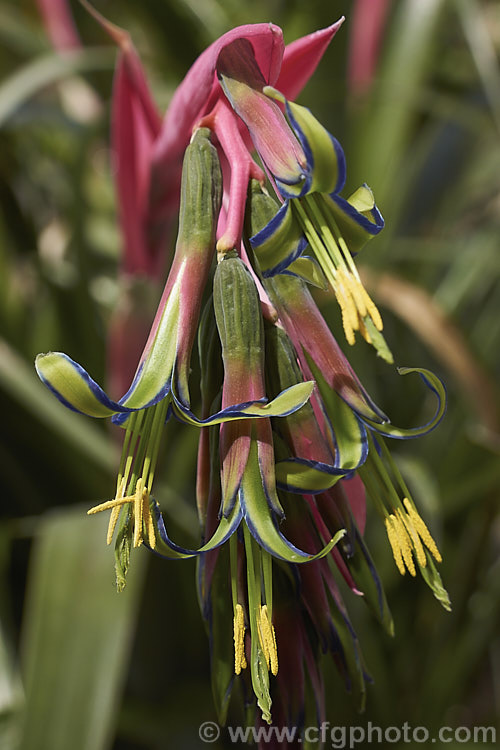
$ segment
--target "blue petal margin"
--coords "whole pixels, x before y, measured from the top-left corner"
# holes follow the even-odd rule
[[[340,196],[334,191],[328,195],[346,215],[370,234],[375,236],[384,228],[385,222],[381,214],[376,205],[369,212],[373,219],[373,223],[368,217],[361,213],[351,204],[345,199]]]
[[[361,417],[362,421],[370,430],[388,438],[404,440],[416,438],[428,434],[438,426],[446,413],[447,405],[447,395],[446,388],[443,382],[440,378],[429,371],[418,368],[414,368],[398,367],[398,373],[403,375],[417,372],[420,376],[427,388],[434,393],[438,402],[434,415],[426,424],[413,428],[399,428],[389,423],[385,425],[379,425],[365,418]],[[429,376],[435,379],[441,387],[443,393],[440,393],[438,389],[432,382]]]
[[[219,542],[208,550],[203,551],[203,547],[210,544],[210,540],[203,545],[201,549],[195,549],[185,548],[173,542],[168,535],[158,503],[155,500],[153,510],[161,540],[168,548],[174,552],[173,558],[179,555],[193,557],[203,555],[206,551],[210,551],[219,547],[226,542],[229,538],[237,529],[243,517],[241,510],[237,511],[226,532]],[[169,558],[168,553],[163,554],[157,547],[151,551],[160,556]]]
[[[308,189],[302,191],[300,197],[307,193],[312,182],[312,175],[314,168],[314,160],[311,147],[308,140],[300,126],[295,118],[287,101],[286,104],[287,115],[300,142],[306,156],[309,169]],[[337,160],[338,170],[337,182],[333,191],[334,194],[340,192],[344,187],[346,180],[346,161],[344,152],[340,143],[332,134],[328,133],[334,149]],[[287,197],[298,197],[296,196],[284,196]]]
[[[311,468],[328,475],[333,476],[337,476],[343,478],[347,478],[355,469],[346,470],[336,466],[322,462],[298,457],[291,457],[277,462],[277,466],[283,462],[291,462]],[[310,495],[321,494],[325,492],[325,488],[319,489],[309,489],[299,488],[276,480],[277,488],[290,492],[294,494],[306,494]]]
[[[279,228],[283,222],[290,208],[289,200],[287,200],[279,209],[273,218],[261,230],[251,237],[249,241],[253,249],[258,252],[258,250]],[[272,277],[281,273],[299,257],[300,257],[308,244],[305,236],[302,236],[297,243],[289,253],[283,257],[279,263],[262,271],[263,277],[268,278]]]
[[[65,359],[73,368],[88,387],[99,403],[111,411],[120,412],[130,412],[129,408],[121,406],[119,402],[113,401],[81,365],[62,352],[53,352]],[[41,372],[36,362],[35,363],[37,373],[40,379],[44,384],[58,399],[62,404],[71,410],[80,413],[86,414],[78,409],[61,394]]]

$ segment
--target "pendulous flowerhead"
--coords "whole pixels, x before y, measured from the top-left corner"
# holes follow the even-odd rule
[[[214,700],[222,724],[237,694],[257,710],[254,721],[320,724],[325,717],[320,655],[330,654],[347,686],[363,707],[369,679],[358,640],[339,583],[343,580],[349,594],[362,597],[388,634],[395,630],[381,581],[363,538],[367,496],[374,503],[400,574],[419,572],[445,609],[451,606],[435,564],[442,557],[384,440],[423,436],[438,425],[446,408],[445,389],[437,376],[420,368],[399,368],[399,374],[418,373],[438,401],[430,422],[418,428],[397,428],[369,395],[343,352],[336,330],[326,323],[310,288],[319,287],[339,303],[345,340],[353,346],[359,333],[389,365],[394,359],[383,337],[381,316],[361,281],[355,258],[364,245],[384,228],[384,220],[366,184],[346,198],[341,195],[346,181],[346,158],[340,142],[307,109],[293,101],[309,79],[343,20],[285,46],[281,29],[273,24],[245,25],[226,33],[199,56],[175,93],[161,122],[129,35],[98,16],[120,47],[113,101],[113,142],[121,163],[117,186],[125,249],[122,270],[134,278],[143,273],[156,277],[169,257],[165,231],[178,207],[179,231],[163,294],[131,386],[116,402],[74,361],[59,351],[37,356],[38,376],[67,407],[94,417],[108,417],[126,430],[114,498],[92,508],[89,513],[111,510],[107,542],[116,535],[115,554],[118,589],[124,586],[132,547],[143,544],[167,559],[197,558],[198,594],[210,639]],[[196,496],[201,544],[183,547],[170,537],[159,503],[152,494],[164,422],[172,417],[199,429]],[[191,358],[197,348],[201,373],[199,388],[191,388]]]

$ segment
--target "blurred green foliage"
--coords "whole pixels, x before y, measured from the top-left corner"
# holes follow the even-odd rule
[[[421,582],[399,577],[378,518],[369,513],[366,537],[385,583],[396,626],[396,638],[388,639],[352,594],[349,603],[373,681],[365,714],[360,717],[331,665],[325,662],[328,720],[333,724],[424,725],[432,732],[441,726],[494,726],[500,703],[499,431],[500,274],[500,4],[494,0],[392,0],[374,80],[366,92],[355,95],[346,80],[352,4],[346,0],[251,0],[103,0],[95,5],[110,19],[131,31],[162,109],[194,58],[216,37],[237,24],[270,20],[282,26],[287,42],[346,15],[347,20],[301,98],[346,147],[349,188],[365,181],[373,188],[387,227],[361,259],[369,288],[384,314],[388,340],[399,364],[432,368],[447,381],[449,412],[438,430],[419,441],[392,446],[444,554],[442,574],[454,605],[451,615],[443,611]],[[36,352],[61,349],[85,364],[100,383],[105,380],[107,326],[117,297],[116,272],[120,249],[108,143],[109,107],[115,51],[98,26],[76,2],[71,5],[85,48],[69,57],[55,54],[48,43],[34,0],[0,2],[0,402],[3,419],[0,460],[3,485],[0,530],[0,748],[7,750],[154,750],[199,748],[198,724],[215,718],[210,693],[208,646],[196,603],[193,562],[167,563],[141,550],[134,554],[133,576],[123,596],[114,593],[113,552],[105,547],[102,523],[85,517],[85,509],[111,494],[117,449],[105,426],[66,411],[37,380],[32,363]],[[158,495],[180,538],[196,541],[194,486],[196,431],[168,426]],[[348,353],[369,391],[397,424],[418,423],[427,413],[418,385],[399,378],[361,345]],[[324,310],[338,324],[325,299]],[[223,738],[212,747],[229,747]]]

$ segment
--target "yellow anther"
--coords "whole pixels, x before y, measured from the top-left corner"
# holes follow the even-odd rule
[[[340,307],[341,311],[342,319],[342,323],[345,335],[347,342],[351,345],[355,345],[355,334],[354,329],[352,325],[352,321],[351,312],[348,308],[345,298],[341,296],[337,291],[336,293],[336,297]]]
[[[442,562],[442,558],[436,544],[424,522],[414,507],[407,498],[404,498],[404,505],[416,531],[437,562]]]
[[[398,516],[391,514],[386,519],[386,528],[393,553],[395,561],[401,574],[404,574],[404,564],[412,576],[416,576],[416,571],[412,555],[412,550],[411,539],[406,529],[404,524]],[[389,530],[388,521],[391,527],[391,533]]]
[[[236,611],[233,620],[233,633],[234,641],[235,663],[235,674],[239,675],[243,669],[247,669],[247,663],[245,655],[245,638],[244,611],[242,605],[238,603],[236,606]]]
[[[402,521],[397,516],[393,516],[394,520],[394,525],[400,546],[402,555],[406,566],[412,576],[416,576],[416,571],[412,555],[412,548],[411,539]]]
[[[344,274],[345,282],[349,290],[354,301],[357,312],[360,318],[364,318],[367,314],[367,310],[365,302],[364,288],[359,280],[351,273],[347,271]]]
[[[411,539],[413,546],[413,550],[416,556],[418,562],[421,567],[425,567],[427,563],[427,559],[419,536],[410,517],[399,508],[396,513],[404,525]]]
[[[354,345],[355,341],[355,332],[359,327],[358,315],[355,302],[351,293],[349,284],[344,269],[338,268],[336,271],[336,282],[334,290],[338,302],[341,309],[342,317],[342,321],[346,339],[350,345]]]
[[[111,510],[111,514],[107,534],[107,544],[111,543],[120,512],[122,506],[133,502],[134,524],[134,529],[133,546],[137,547],[141,545],[143,541],[143,520],[145,524],[148,532],[148,540],[151,547],[155,548],[156,540],[154,525],[151,516],[149,506],[149,491],[144,486],[144,481],[142,477],[137,481],[134,495],[124,496],[125,486],[125,478],[122,479],[118,487],[116,496],[113,500],[102,503],[92,508],[87,512],[89,515],[108,510]]]
[[[143,512],[144,490],[144,481],[142,477],[137,480],[134,498],[134,527],[133,546],[138,547],[141,545],[143,537],[142,531],[143,525]]]
[[[108,526],[106,542],[108,546],[111,544],[114,533],[118,520],[120,514],[121,506],[117,504],[112,508]]]
[[[267,605],[260,606],[258,622],[259,637],[268,668],[275,677],[278,672],[278,659],[276,637],[274,627],[269,619]]]
[[[357,275],[341,266],[336,269],[334,291],[342,313],[342,321],[347,342],[351,345],[355,343],[355,331],[359,331],[368,343],[372,343],[371,337],[366,327],[366,320],[371,319],[374,325],[380,332],[383,328],[383,323],[379,311]]]
[[[381,316],[377,308],[357,274],[353,274],[348,272],[345,275],[348,286],[356,305],[357,311],[360,319],[371,318],[376,328],[380,331],[384,328]]]
[[[111,510],[111,514],[108,526],[107,537],[107,545],[111,543],[115,528],[119,517],[120,511],[122,506],[130,502],[131,498],[124,496],[125,488],[125,478],[122,478],[118,486],[116,495],[114,499],[100,504],[89,510],[88,515],[94,514],[102,511]]]
[[[385,518],[386,531],[391,547],[395,562],[401,575],[405,575],[406,570],[404,564],[399,544],[398,537],[392,522],[393,516],[389,516]]]
[[[144,503],[143,508],[143,514],[144,524],[147,530],[148,542],[151,549],[155,549],[156,545],[156,533],[150,508],[149,497],[149,493],[146,488],[144,492],[147,496]]]

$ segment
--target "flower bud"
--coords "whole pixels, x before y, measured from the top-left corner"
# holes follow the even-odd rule
[[[242,261],[237,257],[226,257],[218,265],[214,280],[214,305],[217,324],[221,341],[224,364],[238,360],[245,369],[247,378],[250,372],[263,371],[263,325],[260,304],[257,289],[249,272]],[[248,394],[246,400],[255,397]],[[257,398],[265,395],[261,393]]]
[[[220,205],[222,189],[222,177],[217,152],[210,140],[210,130],[206,128],[200,128],[194,134],[190,144],[186,149],[183,166],[181,189],[181,198],[177,246],[185,247],[191,250],[199,249],[205,253],[208,247],[213,246]]]

